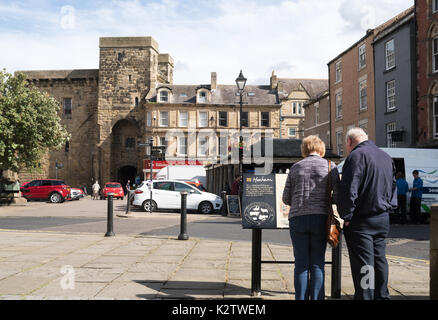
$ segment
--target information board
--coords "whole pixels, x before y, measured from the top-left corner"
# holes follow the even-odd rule
[[[227,206],[228,214],[232,216],[241,216],[241,207],[240,200],[239,196],[235,195],[227,195],[226,199],[227,201]]]
[[[243,174],[243,192],[242,215],[242,227],[245,229],[285,229],[289,228],[289,223],[288,219],[289,207],[283,204],[282,197],[287,175],[283,174],[282,175],[276,174],[265,175]]]

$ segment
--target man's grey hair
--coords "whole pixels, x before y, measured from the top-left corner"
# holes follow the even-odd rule
[[[360,138],[363,140],[368,140],[368,136],[362,128],[360,128],[356,127],[349,130],[348,131],[346,135],[346,142],[349,139],[353,141],[359,140]]]

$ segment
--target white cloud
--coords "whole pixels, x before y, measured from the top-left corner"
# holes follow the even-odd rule
[[[327,77],[327,62],[361,38],[368,27],[374,27],[413,5],[413,0],[370,0],[364,5],[362,0],[284,0],[279,2],[242,0],[217,0],[208,2],[192,0],[187,3],[175,0],[165,0],[149,2],[115,0],[110,3],[87,10],[73,4],[74,12],[74,28],[62,28],[62,18],[61,7],[38,15],[33,8],[19,7],[13,3],[0,5],[0,16],[11,15],[27,18],[29,30],[7,27],[0,18],[0,37],[2,45],[0,52],[1,67],[5,67],[11,72],[20,69],[47,69],[98,68],[98,37],[103,36],[152,36],[159,44],[161,53],[169,53],[174,59],[176,64],[174,79],[175,84],[189,84],[210,83],[210,72],[215,71],[221,84],[233,84],[241,68],[249,83],[267,84],[273,68],[279,77],[299,77],[320,78]]]

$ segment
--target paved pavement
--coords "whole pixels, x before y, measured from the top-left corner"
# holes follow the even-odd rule
[[[66,230],[4,230],[0,227],[0,300],[23,299],[155,299],[251,299],[251,241],[217,240],[192,236],[186,241],[177,240],[177,235],[118,234],[114,237],[104,237],[104,233],[70,232]],[[429,299],[429,262],[425,260],[387,256],[390,265],[389,288],[393,299]],[[262,264],[261,300],[294,300],[293,275],[293,266],[281,264]],[[0,209],[1,216],[52,216],[49,210],[60,210],[69,206],[55,206],[42,203],[35,203],[28,207]],[[157,214],[133,213],[126,219],[142,225],[160,228],[175,224],[175,215],[164,216]],[[293,260],[292,246],[263,242],[262,260],[285,261]],[[344,249],[342,260],[342,299],[351,299],[354,291],[350,271],[348,256]],[[330,300],[331,266],[326,265],[326,297]],[[102,219],[102,212],[97,211],[87,219]],[[206,219],[198,215],[188,215],[191,221]],[[331,260],[331,250],[327,249],[326,262]],[[99,202],[88,201],[86,205],[93,206]],[[117,213],[123,216],[122,205]],[[81,213],[77,212],[75,217],[82,217]]]

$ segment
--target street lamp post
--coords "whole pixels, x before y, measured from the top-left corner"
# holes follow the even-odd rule
[[[243,94],[247,79],[244,77],[242,71],[240,71],[240,73],[237,79],[236,78],[236,83],[240,98],[240,111],[239,115],[240,119],[239,124],[240,122],[239,129],[239,174],[240,178],[239,185],[239,194],[240,202],[242,205],[243,185],[243,145],[242,122],[242,118],[243,110],[242,112],[243,104]]]

